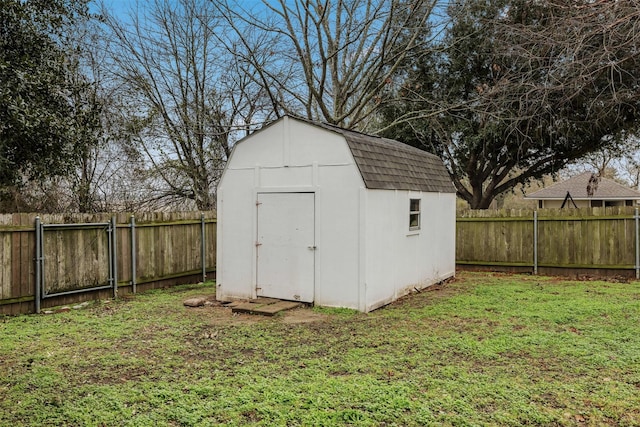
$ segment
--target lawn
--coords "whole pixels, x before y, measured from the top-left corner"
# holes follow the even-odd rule
[[[213,284],[193,285],[146,293],[118,301],[93,303],[83,309],[52,314],[0,318],[0,425],[143,426],[273,425],[289,426],[550,425],[640,425],[640,283],[580,282],[533,276],[460,272],[456,280],[434,290],[414,294],[369,314],[337,309],[302,308],[271,318],[232,314],[230,309],[216,305],[188,309],[181,304],[187,297],[214,294]]]

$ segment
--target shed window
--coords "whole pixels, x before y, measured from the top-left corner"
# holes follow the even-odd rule
[[[416,230],[420,229],[420,218],[421,214],[420,209],[420,205],[421,199],[410,199],[410,204],[409,227],[410,230]]]

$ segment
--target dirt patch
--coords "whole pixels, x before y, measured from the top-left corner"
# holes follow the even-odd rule
[[[454,277],[419,290],[416,289],[394,301],[380,309],[399,307],[416,308],[431,304],[441,299],[450,297],[454,295],[459,294],[464,287],[465,279]]]
[[[187,312],[191,315],[206,318],[206,323],[213,325],[252,324],[267,322],[275,322],[289,324],[325,323],[331,320],[332,316],[314,311],[310,305],[281,312],[272,317],[257,314],[233,313],[232,307],[215,299],[215,294],[212,295],[196,295],[195,297],[205,298],[206,302],[204,306],[188,308]],[[412,308],[432,304],[441,299],[450,297],[460,293],[464,288],[466,280],[462,278],[449,278],[449,279],[420,290],[415,290],[384,307],[377,309],[382,310],[389,308],[400,307]]]
[[[290,324],[298,324],[305,323],[322,322],[326,321],[330,318],[327,315],[315,312],[311,308],[307,307],[302,307],[292,310],[290,310],[281,314],[280,317],[283,323]]]

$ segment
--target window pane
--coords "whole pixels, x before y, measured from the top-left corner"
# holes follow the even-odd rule
[[[420,199],[410,199],[410,211],[414,212],[420,210]]]
[[[419,214],[410,214],[410,228],[412,228],[419,227],[420,223],[419,222]]]

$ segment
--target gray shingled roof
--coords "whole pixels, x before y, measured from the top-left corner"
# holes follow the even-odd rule
[[[307,122],[312,124],[343,135],[350,149],[367,188],[371,189],[410,190],[429,192],[455,193],[456,190],[442,161],[438,156],[400,142],[395,140],[369,135],[323,123]]]
[[[612,180],[605,178],[600,178],[597,188],[592,197],[587,194],[587,187],[591,176],[591,172],[586,172],[569,179],[558,183],[525,196],[525,198],[532,199],[564,199],[568,191],[574,200],[586,199],[618,200],[620,199],[627,200],[631,199],[636,200],[640,200],[640,192],[624,186]]]

